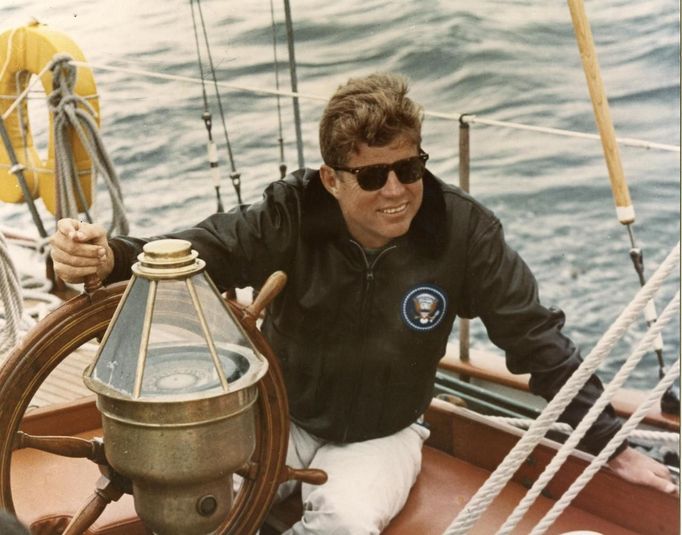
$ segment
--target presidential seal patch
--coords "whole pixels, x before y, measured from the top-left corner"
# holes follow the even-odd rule
[[[406,324],[411,328],[420,331],[428,331],[434,329],[442,320],[445,314],[447,304],[447,300],[444,292],[435,286],[427,285],[419,285],[408,292],[402,302],[402,317]]]

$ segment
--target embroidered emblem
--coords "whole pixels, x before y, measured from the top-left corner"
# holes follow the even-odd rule
[[[445,314],[447,303],[445,293],[435,286],[425,285],[421,285],[412,289],[407,293],[402,302],[402,317],[406,324],[413,329],[420,331],[428,331],[434,329],[442,320]]]

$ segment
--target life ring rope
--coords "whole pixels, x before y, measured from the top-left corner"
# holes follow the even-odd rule
[[[31,202],[36,197],[41,197],[48,211],[59,217],[78,217],[81,213],[92,222],[88,209],[94,197],[94,183],[96,173],[104,179],[111,199],[113,215],[109,233],[127,234],[128,230],[118,178],[99,135],[99,102],[91,68],[73,66],[85,60],[81,51],[70,38],[35,21],[25,26],[14,28],[0,35],[0,115],[5,122],[15,162],[10,156],[10,147],[0,148],[0,200],[8,202],[28,202],[35,219],[36,211]],[[33,87],[40,82],[48,97],[49,119],[50,125],[46,162],[41,159],[34,144],[28,117],[27,101],[33,97]],[[36,75],[30,80],[30,74]]]
[[[53,58],[53,91],[48,97],[48,106],[54,117],[53,125],[54,129],[56,173],[58,188],[59,211],[62,217],[78,217],[79,208],[76,204],[76,199],[81,206],[85,206],[84,192],[78,179],[79,169],[74,165],[73,144],[70,139],[71,133],[75,132],[90,160],[93,168],[104,180],[108,190],[112,207],[112,219],[108,234],[127,234],[129,228],[123,204],[121,188],[114,166],[107,153],[98,131],[95,118],[97,111],[87,102],[74,92],[77,71],[69,54],[59,54]],[[89,214],[85,208],[86,217],[90,220]]]

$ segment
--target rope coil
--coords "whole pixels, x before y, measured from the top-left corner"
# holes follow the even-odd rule
[[[94,118],[96,114],[91,105],[84,99],[73,92],[76,80],[76,70],[71,57],[65,54],[58,54],[53,59],[52,64],[53,84],[54,90],[48,97],[48,107],[54,115],[55,164],[55,172],[58,183],[58,212],[61,217],[79,218],[78,203],[86,207],[85,198],[79,181],[77,168],[69,137],[70,131],[75,131],[80,141],[91,159],[94,168],[103,178],[108,190],[112,206],[112,220],[108,231],[109,235],[128,234],[129,227],[123,204],[119,179],[102,141]],[[88,221],[92,223],[92,219],[86,208],[84,209]]]

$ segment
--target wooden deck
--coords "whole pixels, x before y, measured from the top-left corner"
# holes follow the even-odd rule
[[[28,410],[44,407],[56,404],[72,402],[94,394],[84,386],[82,375],[84,370],[90,363],[94,357],[97,348],[96,344],[86,344],[63,361],[55,368],[33,397]]]

